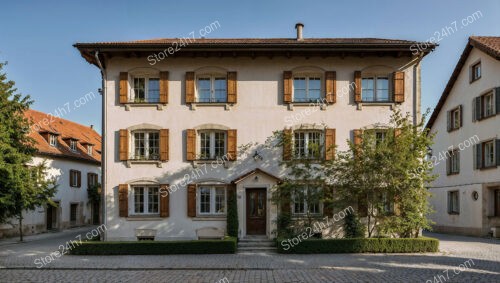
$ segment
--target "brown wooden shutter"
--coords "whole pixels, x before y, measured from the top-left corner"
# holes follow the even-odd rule
[[[195,94],[194,77],[194,72],[186,72],[185,79],[185,99],[187,104],[190,103],[194,103],[195,101]]]
[[[169,185],[167,184],[162,184],[160,187],[160,194],[159,192],[160,198],[160,217],[165,217],[163,218],[169,217],[169,198],[170,194],[168,190]]]
[[[282,193],[280,198],[281,212],[282,214],[286,214],[290,215],[291,213],[291,194],[288,194]]]
[[[119,99],[120,103],[127,103],[128,101],[128,73],[126,72],[120,72],[119,79],[120,79],[119,86]]]
[[[396,138],[400,136],[402,132],[402,129],[400,128],[395,128],[394,131],[394,135]]]
[[[401,103],[405,101],[405,94],[404,87],[405,89],[404,81],[405,77],[404,72],[394,72],[393,75],[393,92],[394,102],[399,103]]]
[[[188,217],[196,217],[196,185],[194,184],[189,184],[187,188],[187,202],[188,200],[187,207],[187,211]]]
[[[335,155],[335,133],[336,135],[335,129],[331,129],[327,128],[329,129],[325,129],[325,160],[333,160]]]
[[[335,103],[336,101],[336,72],[334,71],[329,71],[325,72],[325,82],[326,98],[326,102],[329,103]]]
[[[237,73],[235,72],[228,72],[227,75],[227,99],[228,103],[237,103]]]
[[[235,129],[230,129],[232,130],[227,130],[227,158],[229,161],[233,161],[237,160],[237,130]]]
[[[290,129],[284,129],[283,134],[283,160],[291,160],[292,156],[292,130]]]
[[[293,86],[292,77],[292,72],[290,71],[284,71],[283,78],[284,82],[283,89],[283,99],[284,103],[291,103],[292,101],[292,90]]]
[[[74,187],[75,185],[73,182],[73,175],[75,174],[74,170],[70,170],[69,173],[69,181],[70,187]]]
[[[169,79],[169,72],[167,71],[164,71],[160,72],[160,103],[165,104],[169,103],[168,102],[168,95],[169,87],[168,89]]]
[[[362,94],[361,96],[362,90],[362,86],[361,71],[355,71],[354,74],[354,79],[355,87],[354,85],[355,102],[358,103],[362,102]]]
[[[81,171],[76,171],[77,175],[77,187],[80,188],[81,186]]]
[[[91,181],[92,177],[92,173],[87,173],[87,188],[90,188],[92,180]]]
[[[120,184],[119,187],[118,191],[119,193],[119,217],[128,217],[128,184]]]
[[[169,160],[169,130],[167,129],[161,129],[160,132],[160,144],[159,142],[160,150],[160,159],[161,161],[165,161]]]
[[[119,132],[120,136],[119,141],[119,153],[120,161],[127,161],[129,157],[128,155],[128,151],[129,145],[128,146],[129,140],[129,134],[128,130],[124,129],[121,129]]]
[[[186,157],[187,161],[192,161],[196,159],[196,131],[193,129],[190,129],[186,130]]]
[[[355,145],[360,145],[362,142],[362,136],[363,130],[359,129],[355,129],[354,131],[353,129],[353,141]]]

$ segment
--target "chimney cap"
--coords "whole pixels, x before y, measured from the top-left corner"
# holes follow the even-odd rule
[[[304,27],[304,24],[300,22],[297,22],[295,26],[295,28],[296,30],[299,26]]]

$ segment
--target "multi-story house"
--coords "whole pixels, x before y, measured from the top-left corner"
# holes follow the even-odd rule
[[[47,178],[56,178],[57,192],[52,199],[57,206],[48,205],[44,207],[39,207],[33,211],[23,212],[23,234],[34,234],[52,230],[57,230],[89,224],[99,224],[101,219],[100,215],[101,211],[99,202],[89,200],[87,188],[96,187],[99,183],[101,172],[101,136],[91,127],[82,125],[45,113],[33,110],[27,110],[24,116],[33,122],[28,135],[34,140],[37,151],[31,162],[26,166],[35,166],[45,162]],[[18,235],[17,219],[12,219],[11,224],[3,224],[0,230],[2,237]]]
[[[435,222],[435,231],[473,235],[486,235],[496,227],[500,227],[500,86],[500,37],[471,36],[427,125],[431,132],[436,133],[432,160],[434,173],[439,175],[430,188],[433,195],[431,200],[435,213],[432,217]]]
[[[270,201],[272,188],[287,174],[279,162],[284,158],[332,158],[324,149],[337,144],[339,150],[347,150],[347,143],[359,129],[383,129],[389,122],[392,110],[397,108],[412,115],[416,122],[420,116],[420,60],[435,47],[415,52],[410,48],[418,43],[413,41],[365,38],[303,38],[302,33],[303,24],[296,24],[297,38],[248,39],[242,38],[185,40],[172,38],[124,42],[82,43],[74,44],[86,61],[100,68],[103,80],[103,134],[104,140],[103,163],[106,233],[106,240],[169,239],[196,239],[210,229],[224,232],[226,225],[226,211],[228,194],[236,192],[239,223],[239,237],[260,234],[272,238],[278,209]],[[285,129],[293,136],[292,148],[267,150],[261,145],[276,131]],[[320,203],[308,206],[296,198],[290,207],[293,217],[299,217],[307,212],[319,215],[325,213]],[[311,144],[320,144],[323,149],[318,151],[309,150]]]

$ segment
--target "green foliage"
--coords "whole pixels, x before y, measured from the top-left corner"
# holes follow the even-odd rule
[[[347,213],[345,218],[344,219],[344,233],[345,233],[344,237],[347,238],[364,238],[365,236],[365,227],[360,221],[358,217],[355,213]]]
[[[88,194],[88,198],[90,202],[99,202],[101,198],[100,189],[101,191],[101,184],[97,184],[95,185],[89,186],[87,190]]]
[[[95,242],[91,241],[83,242],[70,250],[70,253],[74,255],[156,255],[179,254],[224,254],[235,253],[237,248],[237,239],[233,237],[227,237],[223,240],[203,240],[181,241],[140,241],[126,242],[122,241],[118,242]]]
[[[33,140],[28,137],[31,122],[24,116],[24,112],[28,109],[32,102],[29,96],[23,96],[17,92],[14,82],[7,79],[6,74],[2,72],[5,63],[0,63],[0,176],[0,223],[4,223],[11,218],[17,218],[19,222],[20,236],[22,242],[22,212],[28,210],[33,210],[37,207],[46,204],[55,193],[56,189],[54,180],[49,180],[45,177],[46,173],[46,168],[45,163],[31,167],[26,165],[31,161],[36,151]]]
[[[234,192],[230,194],[229,195],[228,200],[227,221],[227,232],[228,236],[233,237],[238,237],[238,230],[239,224],[238,219],[237,204],[236,193]]]
[[[291,214],[289,213],[278,213],[277,220],[277,237],[289,238],[294,236],[294,233],[292,227],[292,223]]]
[[[430,252],[437,252],[439,247],[439,240],[434,238],[421,237],[417,238],[361,238],[339,239],[310,239],[304,240],[297,245],[292,246],[278,244],[278,252],[283,253],[313,254],[316,253],[407,253]],[[279,244],[283,240],[278,240]]]

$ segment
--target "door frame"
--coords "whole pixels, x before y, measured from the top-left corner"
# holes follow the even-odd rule
[[[248,234],[247,225],[247,219],[248,221],[247,214],[247,191],[250,190],[261,189],[265,191],[266,199],[266,206],[265,213],[266,211],[265,220],[265,233],[262,235],[270,236],[268,235],[269,231],[269,219],[270,215],[269,194],[269,185],[253,185],[249,186],[245,186],[244,189],[244,208],[245,218],[244,216],[245,224],[245,235],[250,235]]]

